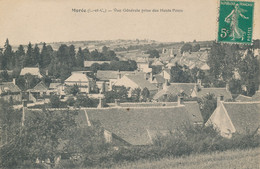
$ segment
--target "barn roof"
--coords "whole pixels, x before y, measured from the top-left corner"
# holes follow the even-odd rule
[[[21,70],[20,75],[23,76],[27,74],[30,74],[36,76],[38,76],[40,79],[42,76],[38,67],[25,67]]]
[[[21,92],[20,88],[18,86],[11,82],[3,82],[1,83],[0,84],[0,93],[4,93],[9,91],[10,92],[14,93]]]
[[[113,133],[127,142],[133,145],[142,145],[151,144],[151,139],[148,130],[158,131],[165,130],[174,130],[186,123],[190,124],[189,115],[187,111],[184,106],[176,106],[174,107],[135,107],[127,108],[123,107],[115,108],[91,109],[87,109],[87,114],[90,121],[99,121],[104,128],[109,131]]]
[[[51,89],[55,89],[60,85],[62,84],[60,83],[50,83],[49,89],[50,88]]]
[[[213,94],[217,97],[221,96],[225,96],[224,97],[225,100],[230,99],[232,99],[232,95],[231,95],[230,91],[229,91],[225,88],[201,88],[201,90],[197,92],[197,97],[200,98],[201,98],[208,94]]]
[[[240,94],[241,95],[237,96],[235,100],[239,102],[247,102],[252,101],[252,97],[245,96]]]
[[[67,82],[80,82],[78,83],[83,82],[89,82],[90,80],[90,79],[86,74],[76,73],[77,74],[73,74],[64,81]]]
[[[153,80],[152,83],[164,83],[165,81],[164,77],[162,75],[158,74],[157,74],[153,76]]]
[[[31,91],[44,91],[48,90],[48,88],[43,81],[39,82]]]
[[[162,98],[165,94],[170,95],[176,96],[181,93],[185,93],[186,95],[190,96],[192,92],[195,87],[196,84],[194,83],[170,83],[170,85],[166,88],[158,92],[154,97],[154,99],[158,99]]]
[[[98,78],[96,79],[102,80],[106,81],[104,80],[116,79],[118,78],[118,74],[120,73],[122,77],[123,76],[126,74],[133,74],[136,72],[132,71],[119,71],[121,72],[117,71],[108,71],[98,70],[97,73],[96,77]]]
[[[157,90],[156,86],[151,83],[145,79],[143,74],[129,74],[125,75],[125,76],[136,84],[137,84],[140,89],[142,89],[146,88],[150,91]]]
[[[256,92],[252,97],[252,100],[255,101],[260,101],[260,91],[259,90],[257,91]]]
[[[252,132],[256,130],[260,125],[260,102],[224,102],[223,104],[233,124],[235,128],[238,133],[244,133],[248,130]]]

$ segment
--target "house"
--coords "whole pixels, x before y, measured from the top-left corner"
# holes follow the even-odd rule
[[[260,102],[224,102],[219,97],[218,99],[218,103],[217,107],[206,123],[207,126],[212,125],[215,129],[219,131],[221,136],[228,138],[231,138],[233,133],[245,134],[249,132],[259,132],[260,120],[259,122],[260,116]]]
[[[127,74],[123,76],[124,77],[118,79],[114,84],[114,86],[123,86],[132,90],[137,89],[135,88],[140,88],[142,91],[145,87],[146,88],[149,90],[151,96],[155,94],[157,91],[158,90],[156,86],[148,81],[147,79],[146,81],[146,74],[141,74],[137,73],[139,74]]]
[[[27,90],[30,92],[28,93],[31,93],[36,100],[40,99],[44,99],[45,95],[49,95],[48,89],[49,91],[49,89],[43,81],[40,82],[32,89]]]
[[[151,66],[162,67],[165,65],[160,61],[158,60],[155,60],[151,65]]]
[[[39,78],[42,78],[43,77],[40,72],[39,67],[25,67],[21,70],[20,75],[21,76],[25,76],[26,74],[30,74]]]
[[[167,97],[172,96],[177,97],[178,95],[182,95],[183,97],[190,98],[193,91],[196,87],[196,83],[168,83],[167,80],[163,86],[163,89],[158,91],[153,98],[154,100],[159,101],[164,101]]]
[[[240,102],[247,102],[252,101],[252,97],[246,96],[239,94],[241,95],[238,95],[235,100],[235,101]]]
[[[102,70],[98,70],[96,74],[97,82],[97,83],[98,88],[102,91],[102,90],[107,91],[112,90],[112,87],[115,82],[120,78],[126,74],[134,74],[137,72],[131,71],[116,71]],[[103,83],[105,84],[102,84]]]
[[[15,83],[15,79],[14,78],[13,82],[1,82],[0,85],[0,98],[2,98],[7,101],[9,101],[12,97],[13,101],[21,102],[22,101],[22,97],[21,90]]]
[[[167,82],[171,82],[171,69],[163,69],[161,73],[160,73],[163,77],[165,79],[169,81]]]
[[[154,139],[160,134],[165,135],[170,133],[168,132],[174,132],[184,125],[201,125],[203,121],[202,117],[200,113],[199,107],[197,102],[182,102],[181,99],[176,103],[161,103],[160,107],[158,103],[156,107],[151,103],[147,105],[144,103],[125,103],[128,105],[120,104],[120,106],[103,108],[92,109],[88,108],[80,111],[81,119],[85,118],[85,124],[91,126],[93,121],[99,121],[101,125],[104,130],[104,136],[107,142],[118,142],[121,140],[124,144],[133,145],[147,145],[152,144]]]
[[[152,68],[150,68],[149,59],[148,57],[137,57],[136,61],[137,65],[137,70],[143,72],[148,73],[152,72]]]
[[[65,80],[64,82],[65,86],[72,86],[77,85],[79,88],[80,92],[85,93],[90,93],[90,91],[94,90],[95,84],[92,78],[88,77],[84,72],[72,72],[72,75]]]
[[[196,86],[195,91],[194,89],[191,95],[193,97],[201,98],[209,94],[214,94],[215,97],[224,96],[225,100],[227,100],[232,99],[232,95],[230,91],[229,92],[228,87],[222,88],[208,88],[200,87]]]
[[[163,85],[164,84],[166,79],[164,79],[164,77],[160,74],[152,75],[152,73],[149,75],[152,77],[149,78],[150,82],[151,83],[155,85],[158,89],[161,89]]]

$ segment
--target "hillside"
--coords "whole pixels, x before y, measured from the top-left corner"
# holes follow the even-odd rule
[[[176,158],[166,158],[156,161],[144,161],[142,160],[134,163],[130,163],[113,166],[112,168],[117,169],[134,169],[132,168],[139,169],[159,169],[157,168],[164,169],[199,169],[232,169],[258,169],[260,166],[259,160],[260,158],[260,148],[249,150],[233,150],[223,152],[219,152],[208,154],[191,155],[191,156]]]

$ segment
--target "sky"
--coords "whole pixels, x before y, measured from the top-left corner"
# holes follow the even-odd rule
[[[2,46],[8,37],[10,43],[15,45],[22,44],[45,42],[58,42],[73,41],[96,40],[134,39],[149,39],[164,42],[193,41],[195,38],[197,41],[204,40],[213,40],[216,38],[218,5],[218,0],[145,0],[141,1],[137,0],[98,0],[94,1],[90,0],[54,0],[0,0],[0,46]],[[78,13],[72,12],[72,9],[103,9],[112,10],[116,9],[126,9],[179,9],[184,12],[148,12],[144,13],[124,12],[94,13]],[[255,7],[253,35],[253,39],[260,39],[260,0],[255,0]]]

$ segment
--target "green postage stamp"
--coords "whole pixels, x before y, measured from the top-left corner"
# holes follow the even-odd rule
[[[238,1],[234,1],[220,0],[218,26],[217,42],[234,43],[252,44],[253,26],[254,3],[255,2]]]

